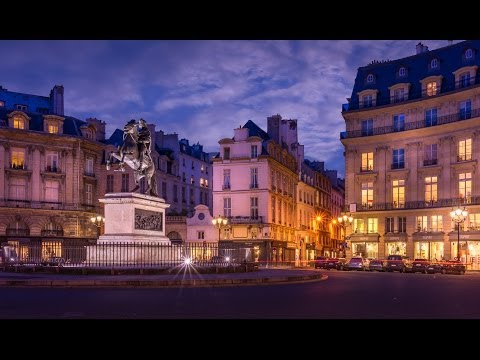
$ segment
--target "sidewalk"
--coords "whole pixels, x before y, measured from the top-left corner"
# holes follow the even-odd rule
[[[188,287],[223,286],[264,285],[325,280],[329,277],[317,271],[305,269],[268,269],[262,268],[256,272],[238,273],[208,274],[185,273],[154,275],[77,275],[65,274],[0,272],[0,287],[10,287],[14,286],[25,287]]]

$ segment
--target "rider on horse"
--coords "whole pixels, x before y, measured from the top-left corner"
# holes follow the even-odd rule
[[[138,141],[137,139],[138,144],[139,156],[139,170],[141,171],[143,163],[145,157],[148,157],[150,161],[152,160],[150,155],[151,153],[151,134],[148,128],[146,123],[144,119],[139,119],[138,126],[139,124],[138,137]]]

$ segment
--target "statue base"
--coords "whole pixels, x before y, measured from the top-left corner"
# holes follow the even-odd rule
[[[150,266],[175,264],[182,261],[180,248],[172,246],[169,238],[165,236],[165,209],[169,207],[162,198],[136,193],[107,193],[104,198],[98,200],[105,204],[105,234],[100,236],[96,246],[87,246],[87,262],[91,265],[105,266],[120,265],[143,265],[147,264]]]

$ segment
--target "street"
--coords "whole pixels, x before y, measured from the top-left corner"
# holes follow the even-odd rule
[[[94,319],[178,319],[207,319],[216,318],[239,319],[393,319],[402,318],[409,319],[480,318],[480,273],[468,273],[464,275],[442,275],[356,272],[320,271],[330,277],[325,281],[278,285],[201,288],[158,288],[154,289],[140,288],[38,288],[6,287],[0,288],[0,319],[44,319],[48,318],[73,319],[89,318]]]

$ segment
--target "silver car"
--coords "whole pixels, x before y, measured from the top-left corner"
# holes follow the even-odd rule
[[[345,269],[348,270],[360,270],[365,271],[368,267],[368,261],[365,259],[361,257],[352,257],[345,265]]]

